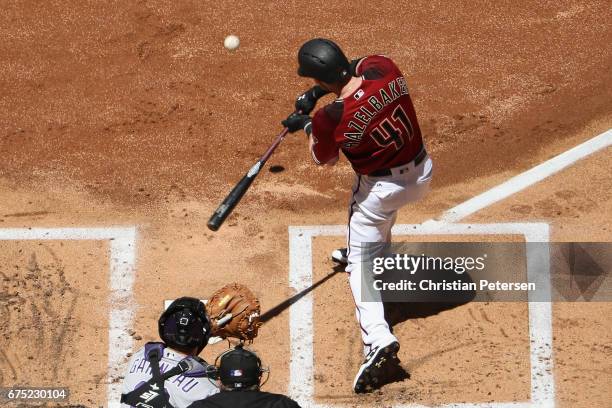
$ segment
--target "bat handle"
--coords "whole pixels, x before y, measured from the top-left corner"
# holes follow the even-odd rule
[[[268,149],[262,156],[260,160],[261,165],[265,164],[272,154],[288,133],[288,128],[284,128],[278,136],[277,134],[277,136],[272,144]]]

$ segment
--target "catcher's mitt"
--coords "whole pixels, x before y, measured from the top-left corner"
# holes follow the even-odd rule
[[[246,286],[237,283],[233,283],[225,286],[215,292],[209,300],[206,307],[210,318],[212,336],[224,338],[231,337],[243,340],[252,340],[258,335],[258,329],[261,325],[259,320],[260,316],[260,306],[259,301]]]

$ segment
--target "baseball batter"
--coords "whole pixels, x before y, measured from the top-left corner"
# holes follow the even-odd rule
[[[334,251],[331,258],[345,263],[356,307],[356,316],[360,326],[366,356],[354,380],[353,386],[355,393],[368,392],[383,385],[391,365],[400,363],[396,356],[400,346],[385,320],[383,302],[365,302],[361,300],[361,271],[362,243],[370,243],[368,253],[376,257],[391,240],[391,230],[400,208],[423,197],[427,192],[432,176],[432,162],[425,149],[416,115],[405,78],[391,59],[382,55],[373,55],[350,62],[338,45],[328,39],[314,39],[305,43],[298,52],[298,75],[314,79],[316,85],[298,97],[295,104],[296,112],[282,122],[292,133],[302,129],[309,135],[309,144],[314,162],[319,165],[334,165],[338,160],[340,150],[350,162],[356,174],[349,206],[347,248]],[[309,117],[318,99],[332,91],[338,98]]]

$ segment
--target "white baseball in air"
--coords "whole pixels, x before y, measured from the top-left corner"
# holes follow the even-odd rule
[[[239,38],[235,35],[229,35],[225,38],[224,43],[224,45],[226,49],[231,50],[235,50],[239,47],[240,43],[240,42]]]

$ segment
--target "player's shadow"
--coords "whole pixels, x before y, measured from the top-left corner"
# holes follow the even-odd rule
[[[414,296],[418,301],[388,302],[384,300],[385,317],[391,327],[410,319],[422,318],[434,315],[444,311],[452,309],[472,301],[477,294],[473,291],[427,291],[427,293],[414,292]],[[344,273],[345,266],[336,265],[332,272],[317,281],[307,288],[273,307],[261,315],[260,320],[264,323],[278,316],[292,305],[339,273]],[[382,380],[383,385],[403,381],[410,378],[410,373],[401,365],[392,365]],[[438,282],[458,280],[465,283],[473,282],[468,273],[458,274],[452,270],[448,271],[437,272],[429,278],[434,283]],[[416,273],[414,280],[418,281]]]
[[[407,320],[412,319],[429,317],[471,302],[476,297],[476,291],[468,290],[420,291],[418,290],[410,293],[410,295],[402,297],[402,301],[385,301],[384,291],[383,294],[383,301],[385,313],[385,318],[389,324],[392,332],[395,326]],[[469,283],[474,282],[468,273],[458,274],[454,271],[436,271],[435,273],[428,275],[428,280],[434,284],[452,281],[458,281],[464,283]],[[410,370],[415,363],[413,362],[404,368],[405,364],[396,366],[392,371],[387,374],[387,379],[383,382],[386,384],[403,381],[410,378]],[[412,280],[418,284],[422,276],[417,273],[406,280]]]
[[[410,319],[422,318],[438,314],[441,312],[466,304],[473,300],[476,295],[475,291],[429,291],[426,293],[421,293],[417,292],[414,294],[418,301],[384,301],[385,312],[385,316],[391,327]],[[292,305],[339,273],[344,273],[345,266],[341,265],[336,265],[330,273],[317,281],[307,288],[287,299],[263,313],[260,318],[261,322],[264,323],[278,316]],[[431,278],[432,282],[437,282],[457,280],[467,283],[473,281],[468,273],[458,274],[453,271],[443,271],[437,273]]]
[[[265,312],[260,316],[260,321],[264,323],[274,318],[279,315],[285,310],[318,287],[333,277],[340,272],[344,272],[344,266],[336,266],[331,273],[330,273],[311,285],[311,286],[305,289],[277,305]]]
[[[412,293],[400,301],[386,301],[383,293],[383,297],[385,312],[385,318],[391,327],[410,319],[424,318],[438,314],[445,311],[450,310],[473,301],[476,296],[476,291],[472,290],[458,290],[449,289],[445,290],[418,290]],[[472,284],[473,280],[467,272],[459,274],[452,270],[445,270],[441,271],[436,271],[428,276],[428,281],[435,285],[456,281],[465,284]],[[414,281],[418,284],[421,279],[418,273],[413,275]]]

